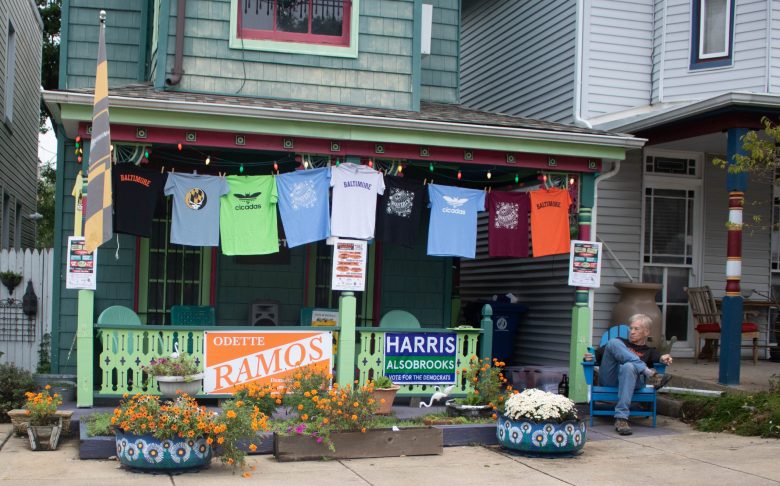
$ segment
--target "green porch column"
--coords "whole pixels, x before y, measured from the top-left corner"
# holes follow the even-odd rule
[[[353,292],[346,291],[341,293],[339,300],[339,327],[340,327],[337,358],[336,382],[341,386],[352,384],[355,378],[355,366],[356,312],[356,300]]]
[[[592,312],[589,306],[590,288],[577,287],[575,294],[575,305],[572,311],[572,321],[569,363],[569,379],[570,385],[569,398],[578,403],[587,402],[587,388],[581,364],[582,358],[591,342],[591,318]],[[593,174],[581,174],[580,206],[578,216],[580,240],[591,241],[591,224],[592,208],[594,201],[595,179]]]
[[[93,352],[94,340],[94,290],[79,290],[78,297],[77,342],[77,407],[92,407],[94,390],[93,383],[93,366],[95,366]]]

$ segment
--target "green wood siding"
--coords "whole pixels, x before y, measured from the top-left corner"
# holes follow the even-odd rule
[[[425,101],[452,103],[458,103],[458,68],[460,20],[459,1],[455,0],[423,0],[423,3],[432,4],[433,8],[431,50],[431,55],[422,55],[421,99]]]
[[[141,53],[141,32],[143,4],[147,0],[70,0],[70,8],[68,16],[67,36],[66,72],[64,89],[76,89],[94,86],[98,40],[99,10],[107,10],[106,45],[108,64],[109,86],[118,86],[139,82],[139,70],[146,60],[146,53]]]

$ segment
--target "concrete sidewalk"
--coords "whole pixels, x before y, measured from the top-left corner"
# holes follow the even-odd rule
[[[700,433],[673,419],[659,417],[658,427],[654,429],[640,425],[634,425],[635,434],[627,437],[616,436],[609,421],[602,421],[589,431],[588,441],[581,456],[565,458],[531,458],[507,453],[498,448],[472,447],[445,448],[443,456],[435,456],[286,463],[278,463],[270,456],[251,456],[247,463],[256,468],[251,478],[245,479],[215,461],[210,469],[196,473],[173,476],[156,476],[125,471],[114,461],[82,461],[78,459],[78,439],[68,438],[55,452],[31,452],[25,439],[10,437],[10,424],[0,424],[0,443],[5,442],[0,451],[0,486],[29,486],[34,483],[68,486],[110,485],[165,485],[183,486],[233,482],[249,484],[320,485],[425,485],[438,484],[459,485],[528,483],[538,485],[557,485],[561,484],[594,485],[650,484],[681,485],[741,484],[746,485],[780,484],[780,440],[740,437],[727,434]]]

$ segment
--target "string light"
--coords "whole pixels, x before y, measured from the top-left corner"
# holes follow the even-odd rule
[[[429,170],[430,172],[434,172],[434,167],[433,162],[430,162],[429,165]]]
[[[547,177],[546,175],[542,175],[542,181],[546,183],[547,181]]]
[[[489,181],[492,177],[492,174],[490,170],[489,169],[486,175],[486,176]]]
[[[77,150],[80,146],[81,141],[81,137],[79,136],[77,136],[75,140],[75,147]]]
[[[516,184],[519,183],[519,175],[517,174],[515,174],[514,181]]]
[[[240,165],[239,172],[243,174],[244,172],[244,167],[243,163]]]
[[[460,169],[459,169],[457,173],[457,179],[460,180],[462,179],[462,173]]]
[[[337,157],[336,161],[336,165],[337,167],[340,166],[340,161]]]
[[[205,165],[209,165],[211,161],[210,156],[207,156],[205,160]]]
[[[397,169],[397,173],[400,174],[402,173],[403,169],[403,165],[399,163]]]
[[[372,159],[369,159],[368,162],[368,166],[369,168],[373,168],[374,164]]]
[[[279,168],[277,161],[276,163],[275,161],[273,165],[274,171],[276,171],[278,174]]]
[[[575,181],[573,177],[571,179],[570,177],[569,184],[570,185],[574,185]]]
[[[181,143],[178,143],[177,146],[178,151],[182,151],[182,149],[183,147]]]
[[[149,159],[150,155],[150,151],[147,147],[144,151],[144,158]]]

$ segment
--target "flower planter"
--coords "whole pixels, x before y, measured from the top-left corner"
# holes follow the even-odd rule
[[[155,377],[159,387],[162,396],[171,398],[175,398],[178,392],[185,393],[191,396],[195,396],[201,391],[204,374],[199,372],[199,374],[183,376],[159,376]]]
[[[158,472],[165,473],[179,471],[195,470],[209,466],[212,458],[212,448],[203,437],[188,439],[184,438],[168,439],[157,439],[150,435],[139,435],[129,434],[117,429],[115,433],[116,455],[122,465],[129,468],[149,472]]]
[[[413,456],[443,454],[443,436],[441,428],[407,428],[396,431],[389,429],[379,429],[369,430],[365,433],[357,432],[334,432],[329,435],[336,451],[331,451],[325,443],[317,443],[313,437],[302,435],[286,435],[274,434],[274,455],[279,462],[310,460]]]
[[[10,417],[14,432],[18,436],[23,436],[27,434],[27,430],[29,423],[29,417],[27,409],[15,409],[7,412],[8,416]],[[61,433],[66,434],[70,433],[71,423],[71,419],[73,414],[72,410],[67,411],[59,410],[55,413],[55,417],[62,419],[62,428]]]
[[[585,422],[580,420],[571,420],[560,423],[552,422],[537,422],[526,420],[513,420],[501,414],[497,422],[497,436],[499,444],[505,448],[527,453],[546,454],[576,453],[583,447],[586,441],[586,429]]]
[[[53,423],[46,425],[27,425],[27,433],[32,451],[51,451],[56,450],[62,430],[62,418],[56,417],[52,417]]]
[[[400,388],[400,385],[395,385],[389,388],[375,388],[372,393],[377,405],[377,409],[376,414],[383,415],[387,415],[391,414],[394,400],[397,393]]]
[[[493,408],[487,405],[468,405],[458,404],[455,399],[451,399],[445,402],[447,415],[452,416],[461,416],[475,418],[479,417],[488,418],[492,416],[494,412]]]

